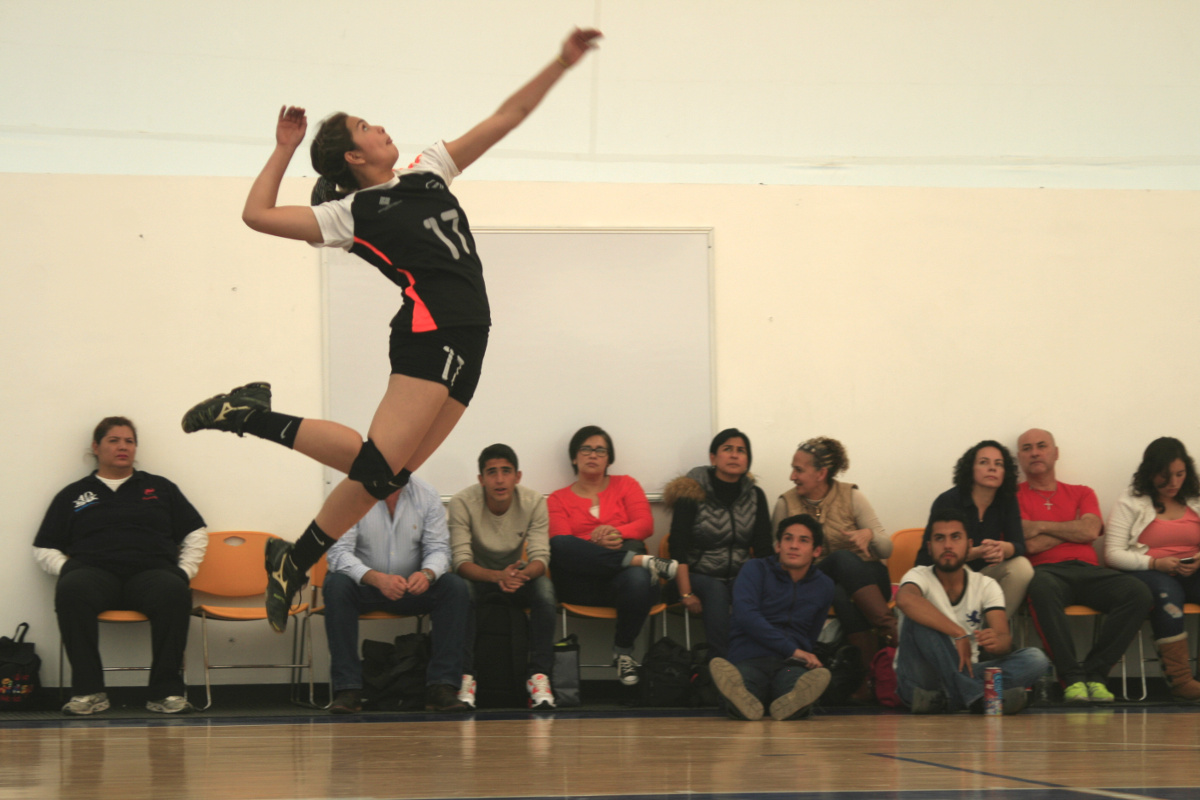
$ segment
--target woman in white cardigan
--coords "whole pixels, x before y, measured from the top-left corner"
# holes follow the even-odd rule
[[[1156,600],[1150,618],[1165,675],[1170,683],[1173,697],[1190,702],[1200,702],[1200,683],[1192,676],[1183,611],[1184,602],[1200,602],[1200,483],[1193,460],[1180,440],[1163,436],[1153,441],[1146,449],[1128,492],[1117,501],[1106,526],[1106,555],[1109,566],[1127,571],[1147,584]]]

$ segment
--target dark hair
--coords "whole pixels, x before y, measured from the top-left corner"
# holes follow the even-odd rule
[[[568,446],[569,457],[572,462],[572,467],[575,473],[578,474],[578,466],[574,463],[580,448],[586,440],[595,436],[600,436],[604,438],[608,451],[608,461],[609,465],[615,462],[615,451],[611,438],[608,433],[598,426],[590,425],[580,428],[572,437]]]
[[[962,494],[966,495],[970,493],[974,485],[974,463],[980,450],[989,447],[996,448],[1001,454],[1004,470],[1004,476],[997,493],[1002,496],[1015,496],[1017,485],[1017,469],[1016,464],[1009,450],[1002,444],[994,440],[985,440],[978,443],[964,453],[956,463],[954,470],[954,485]]]
[[[357,149],[347,123],[348,115],[344,112],[335,112],[321,121],[310,145],[310,155],[313,168],[322,176],[314,187],[311,198],[313,205],[346,196],[349,192],[360,188],[345,156],[347,152]]]
[[[960,509],[949,506],[943,506],[934,510],[931,514],[928,521],[928,526],[931,532],[933,524],[940,522],[958,522],[963,526],[964,532],[967,528],[967,518],[964,512]]]
[[[837,440],[823,436],[809,439],[799,444],[796,450],[808,453],[813,458],[813,467],[817,470],[828,467],[827,482],[831,486],[835,476],[849,467],[849,461],[844,446]]]
[[[1183,461],[1186,471],[1186,476],[1177,498],[1182,502],[1200,496],[1200,480],[1197,476],[1194,462],[1181,441],[1172,437],[1161,437],[1151,442],[1145,449],[1140,465],[1132,478],[1131,487],[1134,495],[1149,497],[1158,513],[1164,513],[1165,507],[1158,498],[1158,488],[1155,484],[1155,480],[1165,475],[1169,470],[1171,463],[1177,459]]]
[[[822,524],[815,518],[808,514],[799,514],[787,517],[781,520],[777,527],[775,534],[775,542],[780,542],[784,531],[790,526],[798,524],[803,525],[812,533],[814,548],[823,546],[824,536]]]
[[[132,431],[135,444],[137,443],[137,431],[132,421],[123,416],[110,416],[102,419],[97,425],[94,430],[92,440],[94,445],[99,445],[102,440],[113,427],[129,427]]]
[[[479,474],[482,475],[484,471],[486,462],[495,459],[504,459],[510,462],[514,470],[518,470],[519,468],[517,456],[511,447],[502,443],[497,443],[485,447],[481,452],[478,459]]]
[[[739,437],[743,439],[745,443],[747,454],[747,469],[750,465],[752,460],[752,454],[750,438],[746,434],[735,428],[728,428],[719,432],[712,440],[709,451],[711,456],[716,454],[720,446],[730,439]]]

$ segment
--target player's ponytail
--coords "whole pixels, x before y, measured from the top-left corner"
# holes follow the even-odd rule
[[[343,112],[337,112],[322,120],[310,146],[310,152],[313,168],[321,175],[313,189],[311,199],[313,205],[341,198],[360,187],[345,157],[345,153],[357,149],[346,123],[348,115]]]

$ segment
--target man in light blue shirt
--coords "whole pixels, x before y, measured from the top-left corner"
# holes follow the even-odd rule
[[[359,614],[377,610],[406,615],[429,614],[433,624],[431,659],[426,674],[425,705],[429,711],[461,711],[467,707],[456,697],[462,676],[466,624],[472,609],[467,583],[450,570],[450,543],[444,508],[435,488],[414,475],[406,486],[371,508],[361,521],[340,538],[328,552],[329,573],[324,586],[326,629],[331,655],[331,672],[334,692],[333,713],[354,713],[362,709],[362,664],[357,652]]]

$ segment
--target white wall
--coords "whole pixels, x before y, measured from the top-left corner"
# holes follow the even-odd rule
[[[141,426],[140,466],[176,480],[214,528],[255,527],[295,537],[322,499],[320,468],[275,446],[211,433],[185,437],[176,426],[183,409],[208,394],[251,379],[272,380],[280,410],[320,415],[323,392],[320,279],[317,256],[305,246],[252,234],[237,218],[251,177],[269,151],[271,119],[279,102],[308,101],[315,116],[341,106],[383,120],[414,148],[467,127],[545,59],[569,24],[599,22],[609,36],[599,57],[569,77],[524,128],[455,186],[477,226],[687,226],[715,230],[717,425],[742,427],[754,437],[755,468],[771,498],[787,487],[787,463],[798,440],[823,433],[844,440],[858,481],[890,529],[919,524],[962,450],[983,437],[1010,441],[1031,424],[1051,428],[1063,447],[1062,478],[1092,484],[1108,508],[1152,437],[1171,433],[1200,448],[1190,398],[1199,387],[1189,367],[1196,315],[1173,312],[1196,293],[1200,210],[1196,164],[1196,6],[1177,3],[662,3],[345,3],[336,14],[310,3],[185,6],[10,2],[0,6],[0,216],[7,221],[3,294],[0,420],[7,435],[0,485],[11,553],[0,568],[0,634],[28,618],[53,676],[57,649],[50,578],[37,571],[26,550],[52,494],[90,468],[83,455],[91,428],[104,414],[127,413]],[[379,105],[380,60],[350,25],[362,13],[392,32],[395,90]],[[216,657],[257,659],[280,642],[260,633],[235,632]],[[284,202],[305,202],[310,184],[301,167],[283,188]],[[579,290],[584,306],[603,299],[619,325],[619,302]],[[268,680],[266,675],[224,673],[222,681]]]
[[[520,0],[419,2],[387,0],[348,0],[335,6],[316,0],[212,0],[202,4],[137,1],[6,0],[0,11],[0,172],[248,176],[260,167],[270,146],[275,111],[283,102],[307,106],[314,120],[340,108],[386,125],[404,152],[417,152],[432,139],[461,134],[550,58],[571,25],[597,25],[608,35],[600,53],[570,76],[529,124],[473,169],[474,179],[820,185],[1023,186],[1195,189],[1200,182],[1200,108],[1199,5],[1175,0],[747,0]],[[306,162],[294,174],[312,174]]]

